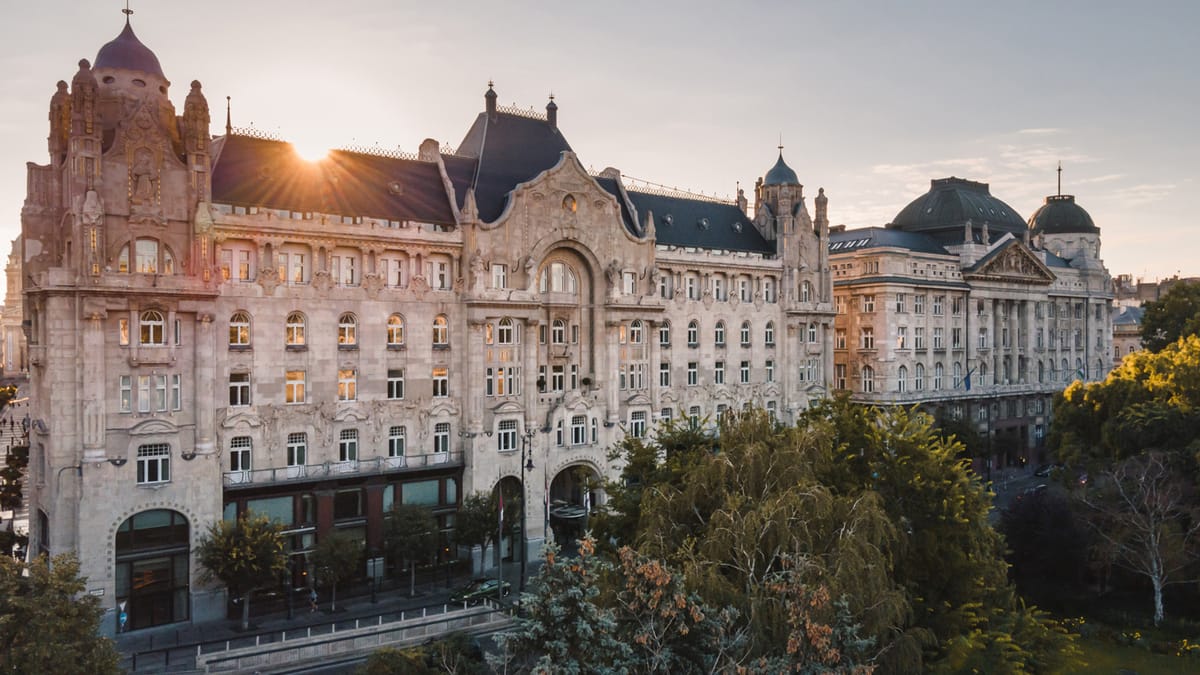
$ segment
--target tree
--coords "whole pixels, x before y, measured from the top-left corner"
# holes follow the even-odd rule
[[[1116,565],[1147,579],[1152,587],[1154,625],[1160,624],[1164,617],[1163,590],[1168,585],[1195,581],[1200,578],[1190,567],[1200,558],[1200,511],[1189,482],[1171,468],[1168,457],[1162,452],[1151,452],[1124,460],[1094,483],[1095,487],[1083,492],[1082,501],[1093,511],[1092,530],[1112,547]]]
[[[498,517],[496,505],[489,494],[485,492],[478,492],[464,498],[461,506],[455,516],[455,538],[458,545],[469,548],[477,546],[481,547],[481,554],[496,537]]]
[[[235,522],[222,520],[210,525],[197,550],[198,561],[204,570],[202,579],[209,581],[215,578],[225,585],[231,595],[241,600],[242,608],[241,628],[246,631],[249,627],[250,599],[255,590],[276,584],[286,569],[287,560],[282,533],[283,525],[264,516],[247,512]]]
[[[436,543],[437,527],[436,519],[428,508],[419,505],[398,503],[393,506],[386,519],[384,527],[384,544],[390,556],[396,561],[398,569],[402,562],[407,562],[410,573],[410,595],[415,595],[415,565],[418,560],[428,557]]]
[[[65,554],[50,559],[43,554],[27,564],[0,555],[0,673],[119,673],[117,652],[111,640],[99,637],[97,633],[102,614],[97,597],[85,593],[85,580],[79,576],[79,563],[73,555]]]
[[[630,671],[632,647],[616,637],[617,619],[614,611],[598,604],[603,564],[595,554],[594,542],[586,537],[580,544],[578,558],[564,559],[559,556],[557,547],[552,544],[546,547],[543,564],[532,584],[532,592],[522,595],[523,613],[516,618],[514,628],[495,637],[500,655],[489,654],[488,659],[495,669],[505,672],[529,672],[548,675],[616,674]]]
[[[1004,536],[1009,549],[1008,560],[1012,566],[1013,575],[1020,587],[1026,583],[1049,584],[1059,587],[1081,585],[1087,565],[1087,555],[1092,542],[1086,525],[1072,507],[1072,500],[1057,491],[1042,490],[1034,493],[1020,496],[1002,512],[998,528]]]
[[[1157,352],[1187,336],[1200,334],[1200,283],[1181,282],[1174,285],[1159,300],[1143,303],[1144,312],[1141,323],[1142,341],[1144,348],[1152,352]]]
[[[4,466],[0,470],[0,509],[16,511],[21,508],[23,496],[22,480],[27,469],[29,458],[29,447],[25,445],[12,447],[5,457]]]
[[[338,584],[351,578],[358,572],[363,555],[362,547],[359,541],[351,536],[333,529],[322,536],[311,555],[311,561],[318,579],[331,586],[331,611],[336,612],[336,592]]]

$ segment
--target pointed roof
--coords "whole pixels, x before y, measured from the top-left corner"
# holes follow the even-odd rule
[[[780,148],[779,156],[777,161],[773,167],[768,171],[764,178],[764,185],[798,185],[799,181],[796,173],[787,165],[782,156],[782,148]]]
[[[121,33],[113,40],[101,47],[94,62],[93,69],[107,68],[131,70],[138,71],[166,79],[156,55],[137,38],[127,17],[125,26]]]

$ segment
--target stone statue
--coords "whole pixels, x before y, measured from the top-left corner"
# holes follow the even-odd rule
[[[89,226],[96,226],[102,221],[104,213],[102,205],[96,190],[88,190],[85,197],[81,212],[81,219],[84,225]]]
[[[156,193],[155,184],[158,179],[157,169],[154,165],[152,151],[148,148],[139,148],[135,154],[135,159],[132,168],[132,195],[131,200],[133,204],[154,204]]]

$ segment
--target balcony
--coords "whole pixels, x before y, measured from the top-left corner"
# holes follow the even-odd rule
[[[448,452],[394,457],[380,457],[369,459],[251,470],[225,472],[223,479],[223,486],[230,489],[241,489],[256,486],[294,482],[308,482],[346,477],[355,477],[417,471],[425,468],[463,466],[463,452]]]

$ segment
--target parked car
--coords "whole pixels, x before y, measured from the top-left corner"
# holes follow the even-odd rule
[[[1047,477],[1056,472],[1063,469],[1063,465],[1059,463],[1054,463],[1052,464],[1044,464],[1040,466],[1035,470],[1034,475],[1038,477]]]
[[[471,605],[478,605],[484,598],[496,599],[509,595],[511,591],[511,584],[503,582],[502,587],[496,578],[478,578],[455,590],[450,597],[451,603],[465,603]]]

